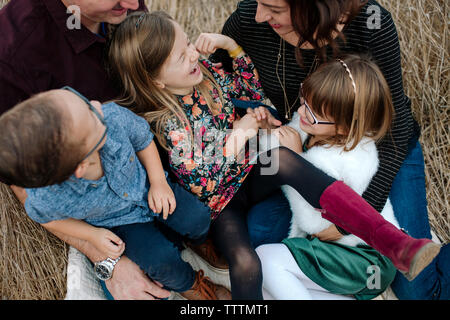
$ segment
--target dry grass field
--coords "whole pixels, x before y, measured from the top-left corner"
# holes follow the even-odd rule
[[[450,239],[450,159],[449,54],[449,2],[445,0],[399,0],[395,1],[381,0],[379,2],[391,12],[396,23],[401,42],[404,84],[407,95],[411,98],[413,112],[422,129],[421,141],[425,156],[427,192],[430,224],[442,242],[448,243]],[[27,218],[21,206],[6,186],[0,184],[0,299],[62,299],[65,295],[66,282],[67,248],[62,242],[49,234]],[[236,6],[237,0],[147,0],[149,10],[163,9],[169,12],[185,29],[194,40],[200,32],[220,32],[223,23]],[[0,0],[0,7],[9,2]]]

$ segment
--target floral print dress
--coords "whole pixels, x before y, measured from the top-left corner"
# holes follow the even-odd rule
[[[233,60],[233,73],[228,73],[222,69],[215,68],[209,60],[200,61],[212,74],[216,82],[222,91],[223,105],[217,90],[209,80],[205,80],[218,111],[213,114],[207,104],[206,100],[195,87],[192,94],[177,97],[182,106],[189,121],[190,127],[182,124],[175,117],[167,123],[164,133],[169,151],[169,160],[171,169],[178,179],[179,183],[189,191],[197,195],[211,210],[212,219],[216,218],[236,193],[253,166],[249,158],[249,152],[244,148],[238,156],[224,156],[224,146],[233,126],[233,122],[236,118],[235,109],[230,99],[235,98],[243,100],[263,100],[264,96],[255,67],[249,56],[245,54]]]

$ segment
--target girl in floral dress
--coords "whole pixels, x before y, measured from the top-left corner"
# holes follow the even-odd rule
[[[231,99],[236,98],[243,100],[264,100],[264,94],[258,79],[258,74],[249,56],[231,38],[218,34],[201,34],[194,45],[190,41],[178,23],[163,12],[131,14],[115,31],[109,53],[110,63],[123,88],[123,95],[117,103],[127,106],[148,120],[160,144],[168,152],[170,168],[180,184],[196,195],[210,208],[213,221],[211,228],[212,240],[229,264],[232,295],[233,299],[262,299],[262,275],[260,261],[250,242],[246,222],[246,215],[250,207],[268,197],[282,185],[288,184],[296,190],[315,208],[321,208],[322,216],[339,226],[361,238],[374,248],[391,259],[397,268],[413,277],[428,263],[434,253],[427,250],[429,242],[414,239],[401,232],[390,223],[373,218],[375,210],[356,193],[344,184],[330,177],[287,148],[281,147],[258,156],[252,147],[259,128],[269,129],[280,126],[281,122],[271,117],[268,111],[266,117],[261,118],[250,112],[240,118],[235,112]],[[233,59],[233,73],[228,73],[206,60],[199,60],[199,53],[209,54],[220,48],[226,50]],[[423,257],[425,251],[426,259],[417,259],[416,255]],[[386,236],[393,241],[386,241]]]

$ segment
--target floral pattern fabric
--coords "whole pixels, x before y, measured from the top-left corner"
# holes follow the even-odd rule
[[[169,150],[169,160],[171,169],[178,178],[178,182],[188,190],[197,195],[211,210],[212,219],[216,218],[232,198],[242,184],[252,167],[248,152],[244,148],[238,156],[224,156],[224,146],[237,116],[231,100],[233,98],[244,100],[263,100],[264,96],[257,72],[249,56],[245,54],[233,60],[233,73],[228,73],[222,69],[215,68],[209,60],[201,60],[202,64],[211,72],[215,80],[222,91],[223,105],[216,89],[209,80],[204,80],[212,95],[217,110],[214,115],[208,106],[205,97],[195,88],[192,94],[178,97],[187,117],[190,126],[184,125],[174,117],[168,122],[164,132]]]

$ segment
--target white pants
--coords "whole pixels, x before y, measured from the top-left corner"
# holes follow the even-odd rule
[[[334,294],[319,286],[310,279],[302,272],[290,251],[284,244],[267,244],[258,247],[256,251],[262,263],[263,279],[263,297],[267,300],[354,300],[354,298],[347,296]]]

